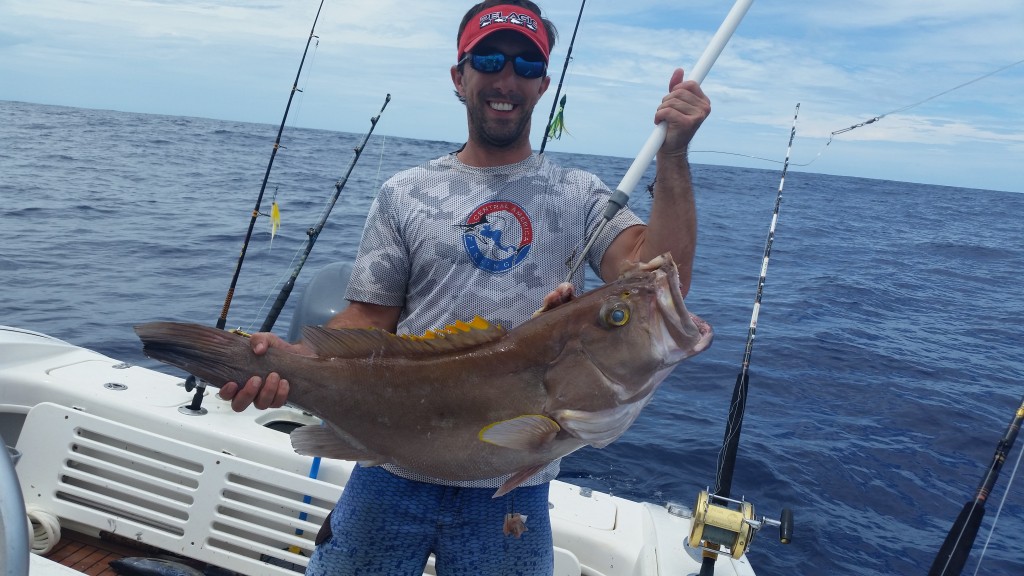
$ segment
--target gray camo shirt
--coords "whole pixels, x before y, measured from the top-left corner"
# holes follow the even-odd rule
[[[463,164],[453,153],[399,173],[384,183],[368,214],[346,299],[380,305],[402,307],[397,333],[418,334],[461,320],[471,320],[476,314],[509,330],[527,321],[552,289],[566,279],[570,262],[581,251],[589,232],[599,225],[610,191],[596,176],[581,170],[563,168],[536,153],[519,163],[497,167],[478,168]],[[626,207],[609,223],[590,251],[586,262],[599,273],[601,259],[614,238],[626,228],[644,223]],[[457,486],[497,488],[509,477],[477,481],[448,481],[424,477],[393,465],[384,465],[389,471],[410,479]],[[523,485],[535,485],[554,479],[560,467],[556,460]],[[578,294],[583,292],[584,272],[582,268],[571,279]]]

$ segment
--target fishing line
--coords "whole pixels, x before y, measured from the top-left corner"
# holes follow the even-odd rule
[[[831,132],[827,141],[822,147],[812,160],[805,164],[798,164],[801,166],[808,166],[821,157],[837,135],[843,134],[869,125],[881,120],[890,115],[904,112],[917,107],[945,95],[980,81],[1018,65],[1024,63],[1024,59],[1022,59],[958,85],[923,99],[919,101],[890,111],[842,129]]]
[[[928,97],[918,102],[896,109],[856,125],[832,132],[832,135],[839,134],[870,124],[889,115],[906,111],[921,105],[942,96],[994,75],[1019,64],[1024,63],[1024,59],[1007,65],[988,73],[936,94]]]
[[[791,163],[792,166],[804,167],[809,166],[819,159],[830,145],[836,136],[870,125],[890,115],[901,113],[917,107],[950,93],[980,81],[1023,63],[1024,59],[1022,59],[945,90],[916,102],[893,110],[847,127],[831,132],[826,143],[821,147],[816,155],[809,161],[805,163]],[[776,160],[740,153],[715,150],[691,151],[692,154],[716,154],[737,156],[776,164],[781,163]]]
[[[314,35],[315,41],[313,48],[313,52],[310,59],[310,73],[307,74],[305,78],[305,83],[302,89],[297,90],[300,94],[299,100],[298,102],[296,116],[302,117],[302,110],[304,103],[305,88],[307,88],[313,76],[312,71],[316,70],[316,62],[318,54],[319,42],[319,37]]]
[[[379,160],[376,174],[374,184],[372,190],[379,190],[380,186],[381,178],[381,174],[386,145],[387,137],[385,134],[382,138],[381,143]]]
[[[741,153],[709,150],[695,150],[690,152],[690,154],[712,154],[729,155],[753,159],[776,164],[783,164],[783,161]],[[803,166],[800,164],[792,163],[789,165],[798,166]]]
[[[1009,478],[1006,489],[1002,496],[1001,500],[994,517],[993,522],[978,560],[978,564],[974,573],[977,576],[981,566],[990,541],[998,523],[1001,512],[1011,491],[1013,485],[1024,454],[1024,450],[1018,451],[1018,458]]]

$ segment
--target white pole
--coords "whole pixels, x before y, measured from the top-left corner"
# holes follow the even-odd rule
[[[590,249],[607,224],[621,208],[627,204],[631,193],[663,144],[667,133],[667,124],[663,122],[658,124],[610,198],[604,212],[603,219],[570,269],[565,281],[569,283],[586,257]],[[737,0],[691,72],[689,78],[701,83],[723,50],[754,0]]]
[[[710,69],[722,52],[753,2],[753,0],[737,0],[722,24],[689,75],[689,79],[694,80],[699,84],[703,81]],[[667,131],[667,126],[666,122],[661,122],[656,127],[625,175],[616,190],[622,192],[628,197],[632,192],[664,142]]]

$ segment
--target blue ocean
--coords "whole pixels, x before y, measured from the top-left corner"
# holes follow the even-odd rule
[[[781,546],[771,528],[758,534],[749,556],[759,575],[924,575],[962,505],[973,497],[1024,394],[1024,333],[1020,292],[1024,275],[1024,194],[831,176],[790,170],[785,185],[750,365],[750,390],[732,493],[753,502],[758,516],[776,517],[784,506],[795,511],[794,543]],[[164,369],[142,355],[132,325],[161,318],[212,324],[219,318],[279,127],[269,125],[0,102],[0,323],[43,332],[129,362]],[[781,171],[695,164],[699,217],[699,247],[688,307],[714,325],[717,339],[709,351],[680,365],[626,435],[605,450],[586,448],[563,460],[562,477],[568,481],[632,499],[692,505],[698,492],[713,483],[731,395],[741,365]],[[259,217],[227,316],[229,328],[258,329],[349,164],[363,135],[287,127],[261,209],[277,199],[283,225],[272,239],[269,218]],[[353,258],[364,218],[378,186],[394,172],[457,149],[457,144],[372,135],[299,277],[297,289],[274,329],[284,336],[301,287],[324,265]],[[1018,444],[1003,468],[965,574],[1024,575],[1024,483],[1010,484],[1021,448]],[[618,183],[633,159],[565,154],[549,144],[550,158],[597,173],[610,187]],[[630,203],[641,216],[648,214],[647,175]],[[387,132],[386,115],[377,132]]]

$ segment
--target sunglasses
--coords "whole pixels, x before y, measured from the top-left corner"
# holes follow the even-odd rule
[[[479,72],[487,74],[497,73],[503,70],[508,60],[512,59],[513,69],[518,76],[529,79],[542,78],[546,72],[546,62],[530,60],[521,56],[510,57],[499,51],[485,54],[467,53],[465,57],[459,61],[458,66],[468,62],[473,69]]]

